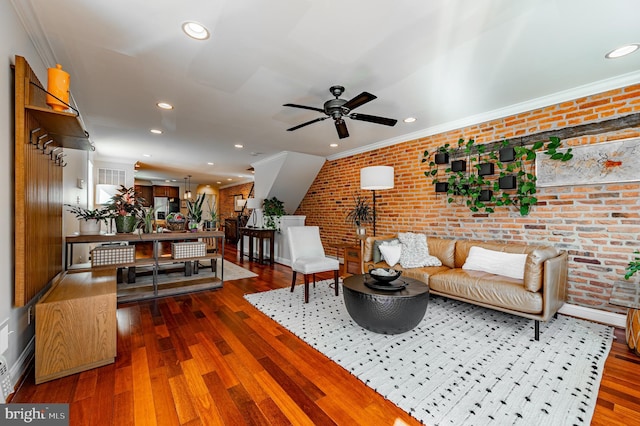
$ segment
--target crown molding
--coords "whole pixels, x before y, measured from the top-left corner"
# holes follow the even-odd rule
[[[523,102],[483,113],[470,116],[424,129],[364,146],[341,152],[327,157],[329,161],[348,157],[408,141],[435,135],[481,123],[502,118],[580,98],[640,83],[640,71],[621,75],[613,78],[602,80],[592,83]]]

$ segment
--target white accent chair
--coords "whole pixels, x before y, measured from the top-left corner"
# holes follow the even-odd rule
[[[334,280],[335,296],[339,295],[338,275],[339,271],[339,260],[326,256],[320,237],[319,226],[293,226],[288,228],[288,239],[291,258],[291,266],[293,273],[291,288],[293,293],[298,272],[304,274],[304,302],[308,304],[309,298],[309,279],[308,275],[312,274],[314,286],[315,284],[315,274],[321,272],[334,271]]]

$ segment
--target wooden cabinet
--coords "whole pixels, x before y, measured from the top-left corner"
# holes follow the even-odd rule
[[[159,197],[180,198],[179,187],[171,186],[166,186],[154,185],[152,192],[153,197]]]
[[[224,227],[225,239],[227,243],[234,244],[238,242],[238,218],[226,218],[225,220]]]
[[[345,248],[344,255],[344,268],[346,273],[351,274],[362,274],[361,257],[361,249],[359,245],[354,245]]]
[[[35,306],[36,318],[35,377],[36,384],[112,363],[116,356],[116,291],[116,267],[85,272],[64,273],[62,276]]]
[[[150,207],[153,203],[153,198],[154,196],[153,191],[153,187],[148,185],[144,186],[145,185],[135,185],[135,190],[138,196],[143,198],[144,200],[143,206],[146,207]]]

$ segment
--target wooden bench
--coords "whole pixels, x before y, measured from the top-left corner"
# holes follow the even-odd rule
[[[79,272],[67,271],[57,276],[50,289],[35,306],[36,317],[35,380],[37,384],[115,362],[117,331],[116,318],[117,298],[116,267],[111,267]]]

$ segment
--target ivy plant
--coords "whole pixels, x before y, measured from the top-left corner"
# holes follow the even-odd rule
[[[510,146],[509,141],[505,140],[497,147],[487,152],[487,145],[476,145],[474,139],[465,140],[460,137],[456,148],[447,144],[438,148],[432,153],[424,151],[422,160],[428,167],[424,174],[434,184],[440,182],[439,170],[441,170],[432,158],[435,153],[447,151],[454,158],[464,157],[468,163],[468,170],[453,172],[450,165],[444,171],[448,185],[447,192],[447,202],[452,203],[460,199],[473,212],[483,211],[490,214],[495,211],[493,206],[514,206],[518,208],[521,215],[525,216],[529,214],[531,207],[537,203],[536,192],[536,176],[529,169],[536,158],[537,152],[544,149],[544,154],[557,161],[569,161],[573,156],[570,148],[563,152],[558,151],[561,145],[560,139],[556,137],[550,137],[547,143],[539,141],[529,146],[513,146],[515,153],[514,161],[507,163],[498,160],[497,150]],[[487,178],[479,173],[483,162],[493,161],[499,170],[498,179]],[[511,175],[516,177],[516,188],[512,190],[501,189],[499,185],[499,178]],[[492,189],[492,194],[487,201],[481,200],[482,191]]]
[[[625,268],[626,272],[624,278],[627,280],[636,273],[640,271],[640,257],[637,255],[640,255],[640,251],[637,250],[633,252],[636,254],[635,258],[631,261],[629,263],[626,269]]]

